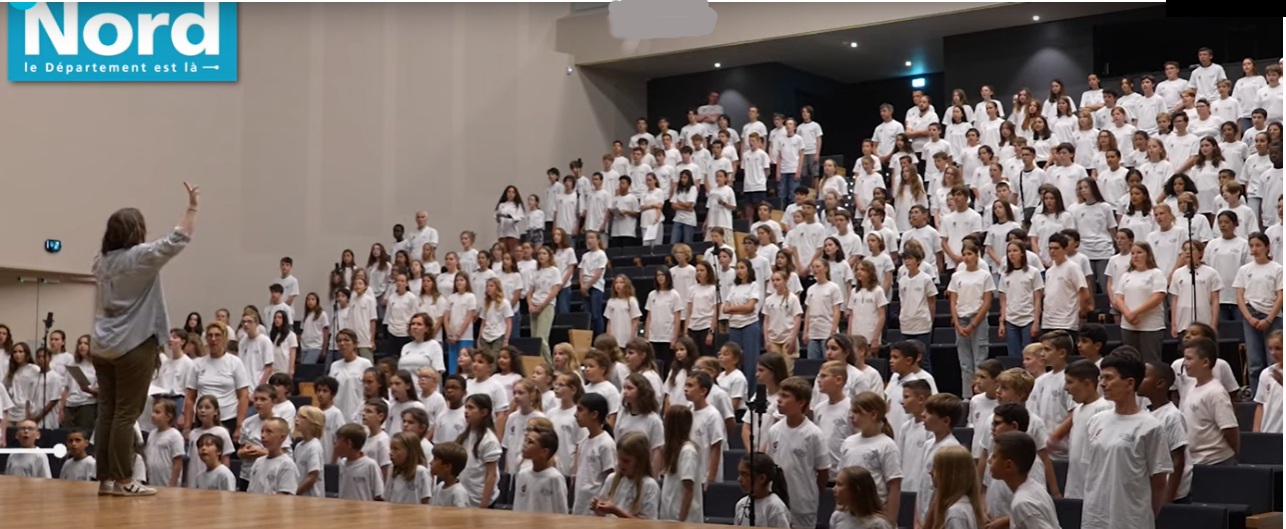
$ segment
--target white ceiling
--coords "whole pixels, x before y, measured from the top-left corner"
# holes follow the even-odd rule
[[[1135,9],[1157,4],[1135,2],[1093,3],[1021,3],[899,22],[713,48],[700,49],[671,54],[649,56],[596,65],[592,68],[652,78],[674,76],[713,70],[716,62],[724,68],[771,62],[780,63],[844,83],[853,83],[943,71],[943,37]],[[851,48],[850,42],[858,42],[858,48]],[[1033,21],[1033,16],[1040,16],[1040,21]],[[853,4],[859,10],[863,4]]]

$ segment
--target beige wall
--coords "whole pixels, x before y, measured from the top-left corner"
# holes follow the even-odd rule
[[[66,331],[72,344],[79,334],[87,333],[92,323],[94,297],[96,290],[92,283],[51,274],[20,273],[0,269],[0,322],[9,326],[13,332],[15,341],[36,341],[43,339],[44,327],[42,322],[48,312],[54,312],[55,320],[52,329],[62,329]],[[19,281],[19,277],[37,280]],[[49,282],[39,281],[42,277]]]
[[[554,50],[556,21],[568,13],[568,4],[240,4],[239,83],[1,83],[0,167],[0,268],[88,273],[106,217],[118,207],[135,206],[145,212],[154,235],[171,226],[185,208],[182,180],[201,184],[204,200],[193,245],[167,268],[164,276],[173,324],[191,309],[210,316],[215,308],[264,304],[281,255],[293,256],[302,291],[323,290],[327,272],[344,248],[353,248],[362,260],[373,241],[391,242],[390,228],[395,222],[414,226],[414,211],[426,208],[447,249],[456,249],[458,232],[474,228],[486,243],[495,238],[491,211],[503,186],[514,183],[525,195],[544,190],[546,169],[579,157],[594,164],[613,139],[627,137],[646,104],[644,82],[565,72],[572,58]],[[0,306],[28,303],[9,285],[0,285]],[[42,241],[58,237],[65,245],[61,254],[45,254]],[[34,304],[14,313],[37,314]]]
[[[824,3],[812,2],[712,2],[708,4],[718,15],[715,28],[710,34],[696,37],[644,40],[634,52],[625,53],[621,42],[610,34],[607,9],[575,14],[558,21],[557,50],[575,55],[576,63],[586,65],[642,56],[667,54],[696,49],[716,47],[879,24],[1005,5],[1005,2],[965,2],[955,3],[933,2]]]

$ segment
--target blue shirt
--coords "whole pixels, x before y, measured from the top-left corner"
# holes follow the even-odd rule
[[[150,337],[156,337],[158,345],[167,343],[169,330],[168,315],[159,274],[162,267],[185,247],[191,239],[188,235],[176,228],[167,235],[155,241],[99,255],[94,265],[94,273],[98,286],[91,351],[95,356],[108,359],[118,358],[145,342]]]

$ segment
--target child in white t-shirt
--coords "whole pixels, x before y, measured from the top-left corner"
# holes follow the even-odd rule
[[[1267,341],[1268,349],[1275,362],[1261,374],[1258,390],[1255,395],[1256,409],[1253,432],[1282,433],[1282,428],[1283,385],[1281,381],[1283,367],[1283,335],[1281,330],[1274,330],[1269,336]]]
[[[285,454],[283,447],[290,433],[290,426],[284,419],[273,417],[263,422],[261,436],[266,455],[255,460],[250,472],[248,492],[266,494],[281,494],[294,495],[298,486],[298,477],[297,468],[291,458]],[[175,464],[176,471],[181,467],[181,461]]]
[[[1192,466],[1189,450],[1190,441],[1182,412],[1170,401],[1170,386],[1175,382],[1175,372],[1170,366],[1160,362],[1154,362],[1147,364],[1144,378],[1137,392],[1141,402],[1147,403],[1150,414],[1161,423],[1164,437],[1164,446],[1168,449],[1172,465],[1175,470],[1167,476],[1165,492],[1161,503],[1187,503],[1191,488]]]
[[[453,507],[470,507],[468,494],[458,478],[468,463],[468,451],[460,444],[453,442],[435,444],[429,464],[430,471],[433,477],[440,481],[439,485],[432,495],[429,505]]]
[[[754,526],[780,528],[800,527],[792,522],[792,515],[787,505],[789,486],[783,469],[768,455],[762,452],[756,452],[744,456],[738,466],[738,481],[742,488],[748,495],[737,502],[734,512],[734,526],[751,526],[751,496],[754,498]],[[786,498],[780,496],[774,491],[780,491]],[[753,466],[754,481],[751,480]]]
[[[1184,341],[1183,348],[1184,361],[1183,367],[1188,375],[1196,380],[1196,385],[1184,399],[1182,410],[1190,442],[1189,447],[1193,464],[1210,465],[1226,464],[1234,459],[1239,448],[1239,428],[1229,395],[1222,385],[1215,380],[1213,370],[1218,353],[1217,346],[1212,340],[1205,338]]]
[[[923,525],[938,486],[933,478],[935,457],[940,451],[951,446],[960,447],[959,443],[952,434],[952,430],[959,421],[960,415],[960,400],[954,395],[946,393],[937,393],[925,401],[923,416],[923,424],[930,437],[923,447],[924,453],[922,457],[924,468],[923,473],[931,478],[920,481],[917,493],[917,502],[916,519]]]
[[[892,437],[894,432],[886,417],[888,405],[880,395],[870,392],[863,392],[851,399],[849,419],[854,433],[842,443],[837,464],[841,468],[839,481],[843,477],[845,470],[855,466],[865,469],[872,477],[876,497],[884,512],[899,512],[903,475],[900,449]]]
[[[658,515],[659,520],[697,523],[704,523],[702,473],[700,467],[699,447],[692,441],[693,419],[692,411],[688,407],[676,405],[666,410],[663,422],[665,441],[661,454],[660,464],[662,480],[661,491],[661,503]]]
[[[1069,333],[1052,331],[1041,336],[1042,356],[1042,367],[1048,366],[1049,370],[1039,375],[1034,382],[1031,394],[1027,400],[1027,408],[1033,414],[1039,417],[1048,425],[1057,425],[1063,422],[1075,405],[1065,386],[1064,370],[1067,366],[1067,358],[1076,348]],[[1047,441],[1047,449],[1052,459],[1067,459],[1068,448],[1061,438],[1056,437]]]
[[[919,341],[927,347],[930,343],[935,311],[935,300],[938,290],[932,273],[921,268],[924,258],[924,252],[920,245],[906,244],[901,255],[906,274],[898,280],[900,307],[899,323],[901,332],[905,338]]]
[[[1009,490],[1012,496],[1011,503],[1007,505],[1009,526],[1017,528],[1054,528],[1060,526],[1054,503],[1047,490],[1040,483],[1029,480],[1030,469],[1038,462],[1036,446],[1038,445],[1032,437],[1022,432],[1006,432],[996,436],[993,453],[989,462],[989,467],[994,478],[993,487],[1003,487]]]
[[[236,478],[223,462],[225,456],[225,450],[231,450],[231,445],[224,446],[225,439],[217,434],[207,433],[201,435],[194,444],[197,448],[197,452],[202,471],[191,483],[192,488],[204,490],[215,490],[231,492],[236,491]],[[64,471],[68,468],[64,465]]]
[[[577,425],[587,431],[587,436],[580,441],[577,451],[574,483],[575,489],[571,514],[591,515],[591,501],[599,494],[604,483],[615,467],[616,462],[615,445],[611,435],[606,432],[608,409],[608,402],[601,394],[587,393],[580,398],[576,410]]]
[[[68,433],[66,442],[69,458],[65,460],[60,471],[59,479],[78,481],[89,481],[94,480],[97,474],[96,463],[94,457],[87,454],[86,448],[88,444],[84,430],[74,429]]]
[[[426,466],[426,455],[423,451],[420,436],[414,433],[404,431],[395,435],[390,444],[391,471],[385,483],[385,500],[391,503],[416,504],[429,504],[432,494],[432,481],[429,470]]]
[[[181,433],[173,427],[177,411],[174,401],[169,399],[158,399],[153,404],[150,420],[156,429],[148,436],[145,446],[144,455],[148,471],[148,483],[153,486],[168,486],[179,487],[183,464],[184,444]]]
[[[568,514],[566,480],[551,460],[558,453],[559,441],[558,435],[554,431],[544,430],[525,433],[521,453],[522,458],[531,463],[518,471],[515,480],[513,511],[518,512],[542,512],[556,514]]]
[[[489,508],[496,497],[499,474],[498,462],[503,450],[494,429],[496,425],[490,396],[485,394],[473,394],[466,398],[464,413],[467,426],[465,431],[461,436],[461,443],[468,451],[468,461],[460,477],[460,481],[469,497],[469,507]]]
[[[362,423],[368,433],[367,438],[361,450],[365,455],[373,460],[380,468],[382,479],[387,479],[391,465],[390,454],[390,436],[382,429],[388,414],[388,405],[383,399],[369,399],[363,406],[363,411],[361,417]]]
[[[820,428],[805,416],[811,401],[811,386],[804,378],[792,377],[784,381],[778,395],[778,412],[785,417],[771,427],[766,435],[768,454],[780,466],[790,493],[790,527],[806,528],[816,526],[819,493],[827,481],[832,458]]]
[[[846,395],[844,390],[847,378],[847,364],[841,361],[828,361],[820,368],[816,381],[822,398],[812,403],[813,421],[820,429],[830,464],[829,472],[831,480],[837,477],[840,468],[837,464],[842,444],[853,432],[848,416],[850,411],[850,400]]]

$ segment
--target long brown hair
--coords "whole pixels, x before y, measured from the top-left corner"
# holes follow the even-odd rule
[[[888,410],[888,405],[883,397],[872,392],[867,391],[860,393],[851,400],[850,409],[853,412],[859,412],[874,413],[877,421],[881,422],[881,433],[891,438],[894,438],[894,432],[886,417]]]
[[[968,449],[958,446],[950,446],[937,451],[933,457],[933,471],[939,475],[937,491],[933,499],[930,511],[934,523],[931,529],[943,529],[948,509],[962,498],[967,498],[970,502],[976,523],[981,524],[985,519],[980,485],[975,464]]]
[[[682,450],[686,444],[691,443],[691,431],[693,424],[693,415],[691,409],[684,405],[675,404],[670,406],[665,412],[663,421],[664,443],[661,456],[665,473],[673,475],[678,473],[679,460]]]
[[[137,208],[122,208],[111,215],[108,220],[102,240],[100,254],[106,254],[113,251],[131,248],[144,242],[146,235],[146,224],[142,214]]]
[[[852,466],[841,469],[835,481],[843,483],[850,496],[844,499],[844,503],[840,504],[841,499],[836,497],[837,503],[836,509],[861,518],[873,516],[880,518],[886,522],[890,522],[883,510],[874,478],[867,469],[860,466]]]
[[[638,513],[643,493],[644,478],[652,477],[652,469],[650,461],[651,450],[646,435],[640,432],[629,432],[621,437],[617,444],[617,453],[632,456],[634,460],[635,476],[626,478],[621,468],[616,468],[607,495],[610,498],[614,496],[622,479],[628,479],[634,484],[634,496],[627,511],[633,514]]]

